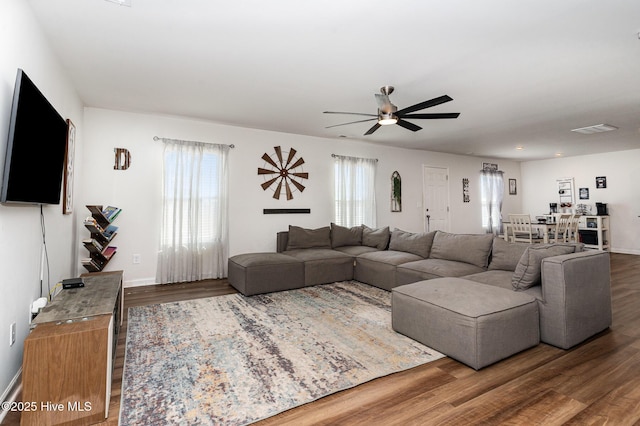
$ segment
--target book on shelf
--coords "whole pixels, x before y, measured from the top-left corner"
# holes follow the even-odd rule
[[[116,207],[112,206],[108,206],[103,209],[101,213],[111,222],[118,216],[122,210],[123,209]]]
[[[92,253],[102,253],[104,247],[99,242],[92,238],[88,239],[83,240],[83,243],[86,249],[90,251]]]
[[[89,232],[103,234],[104,230],[97,222],[93,217],[89,217],[85,219],[84,224],[85,227],[90,230],[91,231]]]
[[[99,262],[92,258],[83,258],[81,261],[83,266],[90,271],[99,271],[103,268],[102,267]]]
[[[106,238],[111,239],[115,234],[118,229],[118,227],[114,225],[109,225],[103,232],[103,234]]]
[[[108,246],[102,253],[102,254],[106,259],[110,259],[115,253],[117,249],[117,247],[113,246]]]

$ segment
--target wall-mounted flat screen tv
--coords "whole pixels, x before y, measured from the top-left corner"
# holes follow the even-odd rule
[[[0,202],[4,203],[59,204],[66,148],[67,124],[22,69],[18,69],[15,86],[10,119],[3,178],[0,196]]]

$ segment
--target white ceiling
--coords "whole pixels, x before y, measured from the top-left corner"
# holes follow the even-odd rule
[[[132,8],[100,0],[28,0],[57,54],[69,72],[86,106],[184,116],[244,127],[331,138],[341,137],[387,145],[452,153],[523,160],[552,158],[558,153],[569,156],[640,148],[640,0],[409,0],[392,2],[375,0],[234,0],[132,0]],[[328,129],[324,127],[367,117],[322,114],[325,110],[376,113],[375,95],[383,84],[396,86],[390,100],[400,109],[447,93],[454,101],[419,112],[461,112],[458,120],[412,120],[424,129],[414,133],[399,126],[384,126],[371,136],[362,136],[373,123],[367,122]],[[576,134],[570,129],[603,123],[619,127],[618,131],[589,135]]]

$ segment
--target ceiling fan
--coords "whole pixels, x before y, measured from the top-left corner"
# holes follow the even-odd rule
[[[390,102],[389,96],[394,90],[394,86],[384,86],[380,88],[381,94],[374,94],[378,105],[378,113],[374,114],[347,112],[324,111],[325,114],[342,114],[366,116],[375,117],[367,119],[334,125],[325,128],[329,128],[351,124],[377,120],[377,122],[363,135],[369,135],[373,133],[381,126],[395,124],[415,132],[423,128],[404,119],[449,119],[458,117],[461,113],[425,113],[411,114],[414,112],[448,102],[453,100],[450,96],[445,95],[429,100],[398,110],[397,106]]]

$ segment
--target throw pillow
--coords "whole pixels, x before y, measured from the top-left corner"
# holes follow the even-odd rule
[[[499,237],[494,237],[491,254],[491,258],[488,269],[491,270],[496,270],[515,271],[516,268],[521,258],[525,251],[530,245],[527,243],[510,243]]]
[[[331,244],[332,248],[347,246],[358,246],[362,244],[363,228],[362,226],[357,226],[350,228],[345,227],[334,224],[336,223],[331,223]]]
[[[543,259],[548,257],[574,253],[575,247],[568,245],[548,245],[536,244],[528,247],[523,254],[515,270],[512,280],[512,285],[515,290],[522,290],[541,284],[541,264]]]
[[[425,233],[412,233],[396,229],[391,233],[391,237],[389,245],[390,250],[400,251],[415,254],[424,258],[428,258],[431,251],[434,238],[436,231]]]
[[[389,226],[386,227],[375,229],[370,228],[365,225],[362,225],[363,231],[362,241],[362,245],[376,248],[379,250],[385,250],[389,243],[390,233]]]
[[[291,226],[290,224],[287,247],[287,250],[311,248],[331,248],[330,227],[328,226],[315,229],[308,229],[296,226]]]
[[[441,231],[437,231],[434,239],[430,257],[432,258],[458,261],[475,265],[479,267],[486,268],[488,265],[489,256],[494,238],[493,234],[454,234]]]

